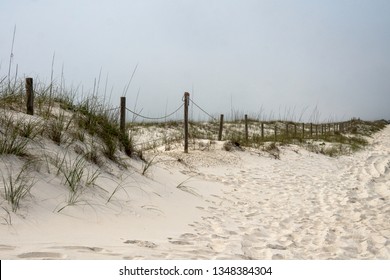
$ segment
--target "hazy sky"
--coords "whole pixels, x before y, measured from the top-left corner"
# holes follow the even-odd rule
[[[213,114],[230,114],[232,109],[244,113],[261,114],[267,118],[299,118],[304,112],[304,118],[309,120],[315,107],[323,120],[332,119],[341,120],[353,117],[368,119],[390,118],[390,0],[384,0],[290,0],[101,0],[0,0],[0,78],[7,75],[14,25],[16,30],[12,70],[18,69],[19,76],[33,76],[49,83],[53,53],[55,53],[54,77],[59,81],[63,67],[67,87],[83,85],[84,92],[92,91],[94,80],[101,74],[100,92],[103,96],[105,81],[108,75],[108,93],[112,91],[113,102],[117,104],[134,69],[138,65],[134,78],[127,94],[127,106],[132,108],[139,90],[137,109],[146,115],[158,116],[177,108],[185,91],[189,91],[193,100]],[[201,114],[194,110],[194,118]]]

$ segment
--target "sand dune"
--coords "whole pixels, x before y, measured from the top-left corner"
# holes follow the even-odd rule
[[[50,186],[53,182],[36,186],[42,188],[33,193],[34,205],[22,216],[13,216],[12,225],[0,224],[0,259],[390,259],[390,125],[383,130],[375,134],[367,148],[352,155],[335,158],[309,152],[297,146],[290,145],[280,147],[280,159],[276,159],[265,153],[253,150],[227,152],[222,149],[222,143],[217,143],[208,150],[193,150],[187,155],[178,150],[162,153],[148,172],[146,177],[136,173],[124,178],[130,187],[125,191],[119,191],[112,203],[103,203],[97,192],[88,196],[88,204],[68,207],[59,213],[53,210],[57,202],[58,190]],[[109,171],[116,174],[125,172],[119,168]],[[106,189],[110,189],[109,180],[103,184]],[[140,168],[139,163],[134,162],[134,169]]]

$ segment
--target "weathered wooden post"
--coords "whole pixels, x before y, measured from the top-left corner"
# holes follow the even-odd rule
[[[245,114],[245,141],[248,142],[248,137],[249,139],[248,132],[248,116],[249,115]]]
[[[184,153],[188,153],[188,142],[189,132],[188,115],[189,97],[190,93],[186,92],[184,94]]]
[[[305,137],[305,125],[306,124],[302,123],[302,139],[306,138]]]
[[[264,138],[264,124],[262,121],[261,126],[261,137],[263,141]]]
[[[34,115],[34,100],[33,83],[33,78],[26,78],[26,82],[25,87],[26,87],[27,105],[27,114],[32,115]]]
[[[224,116],[222,113],[220,116],[220,125],[219,130],[218,141],[221,141],[222,140],[223,124]]]
[[[123,97],[123,95],[120,99],[120,130],[122,134],[125,134],[126,115],[126,97]]]

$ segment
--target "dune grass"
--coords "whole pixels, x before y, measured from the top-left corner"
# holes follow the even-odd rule
[[[11,164],[6,165],[6,170],[0,170],[2,178],[3,184],[3,189],[2,196],[11,206],[12,211],[15,212],[19,209],[21,201],[29,194],[31,189],[35,183],[35,180],[31,178],[30,162],[26,162],[19,170],[15,172],[15,167],[9,165]]]
[[[25,107],[26,101],[23,92],[24,88],[22,82],[17,82],[10,87],[0,83],[0,109],[2,113],[0,117],[0,157],[15,156],[27,164],[30,158],[39,153],[44,156],[46,147],[50,142],[58,146],[58,150],[68,150],[78,145],[85,147],[78,150],[80,154],[67,157],[70,153],[66,153],[62,158],[46,161],[49,170],[50,165],[57,167],[56,176],[62,177],[62,183],[68,191],[67,205],[76,204],[86,187],[94,185],[100,174],[100,168],[105,164],[105,159],[124,166],[122,162],[123,155],[132,156],[134,152],[133,144],[130,137],[120,132],[118,121],[118,110],[111,107],[95,96],[88,96],[83,100],[76,102],[74,91],[68,94],[61,88],[52,86],[46,87],[38,83],[34,87],[36,97],[34,102],[37,106],[34,116],[25,115]],[[3,179],[0,186],[3,190],[2,197],[11,203],[13,213],[17,211],[22,200],[29,194],[33,184],[29,177],[27,168],[22,168],[19,173],[2,172]],[[94,169],[90,164],[97,165]],[[61,155],[60,151],[57,156]]]
[[[79,156],[72,160],[67,154],[64,154],[63,158],[57,158],[56,163],[56,167],[58,168],[57,175],[61,175],[63,184],[67,187],[69,192],[68,194],[67,205],[74,205],[78,202],[80,197],[86,189],[86,188],[95,186],[96,181],[100,175],[100,171],[99,168],[93,170],[89,170],[87,166],[87,162],[83,156]],[[59,212],[65,208],[63,207],[57,211]]]
[[[40,122],[32,120],[24,120],[19,118],[13,114],[8,112],[0,116],[0,155],[12,155],[23,156],[27,155],[27,149],[29,142],[30,142],[37,138],[37,136],[41,134],[43,130],[42,125]]]
[[[98,137],[102,146],[103,155],[116,162],[117,158],[115,154],[118,149],[123,150],[127,156],[131,156],[134,151],[132,140],[129,136],[122,133],[119,128],[118,120],[119,114],[117,109],[110,107],[106,100],[101,99],[94,95],[90,96],[86,96],[83,100],[76,102],[76,93],[73,91],[67,92],[61,87],[57,87],[52,84],[45,86],[39,83],[34,85],[35,103],[37,106],[36,115],[41,118],[40,128],[31,121],[24,125],[24,138],[31,138],[36,131],[44,132],[46,136],[58,145],[67,144],[71,134],[76,135],[79,140],[85,139],[85,132],[92,136]],[[25,99],[22,82],[18,82],[12,88],[0,83],[0,106],[4,111],[25,113]],[[23,146],[27,141],[22,141],[17,137],[17,133],[9,133],[14,132],[15,120],[12,116],[7,119],[3,118],[0,120],[3,127],[1,134],[13,135],[15,137],[5,140],[4,137],[0,140],[2,148],[1,153],[19,153],[17,150],[19,145],[22,153]]]
[[[6,155],[11,154],[19,156],[23,156],[27,154],[27,145],[29,141],[28,138],[21,137],[18,132],[18,128],[14,126],[12,120],[9,119],[5,124],[4,122],[0,131],[0,155]]]

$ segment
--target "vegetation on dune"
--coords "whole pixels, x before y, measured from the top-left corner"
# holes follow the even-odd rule
[[[302,147],[312,152],[324,154],[333,157],[358,151],[368,145],[368,139],[374,133],[384,128],[388,123],[382,120],[369,122],[354,119],[348,122],[348,127],[343,128],[339,125],[329,124],[325,131],[320,125],[314,125],[298,123],[283,121],[274,122],[250,121],[248,126],[250,126],[248,135],[246,135],[243,121],[226,124],[227,127],[223,139],[228,140],[233,143],[237,143],[242,147],[259,148],[268,152],[270,146],[297,145]],[[263,124],[263,132],[261,132],[261,124]]]
[[[71,92],[67,93],[61,88],[51,86],[45,87],[39,84],[34,87],[36,111],[33,117],[26,114],[26,99],[22,82],[16,82],[10,86],[5,84],[4,79],[0,86],[0,109],[2,113],[0,117],[0,158],[3,160],[10,156],[17,156],[26,164],[39,153],[42,158],[46,156],[46,165],[57,168],[56,176],[60,176],[62,182],[68,189],[69,193],[66,203],[71,206],[76,203],[86,187],[94,186],[96,179],[100,176],[99,168],[103,166],[105,159],[125,167],[122,161],[123,155],[132,156],[134,152],[133,142],[129,136],[120,131],[118,121],[118,110],[109,107],[105,104],[105,100],[100,100],[95,96],[89,96],[80,102],[76,102],[75,93]],[[0,188],[1,195],[11,206],[13,212],[18,211],[20,203],[29,193],[33,185],[27,173],[28,169],[24,167],[16,174],[11,167],[1,170],[2,181]],[[44,154],[46,147],[50,142],[64,150],[74,150],[73,160],[67,156],[72,152],[67,152],[61,159]],[[94,170],[87,170],[87,164],[98,165]]]
[[[17,157],[22,163],[15,169],[4,163],[5,168],[1,169],[0,193],[4,200],[8,202],[13,212],[18,210],[23,199],[29,195],[35,181],[30,178],[29,172],[35,173],[30,163],[38,157],[38,161],[46,162],[48,173],[52,170],[69,192],[65,204],[59,211],[63,210],[67,205],[76,205],[85,191],[94,187],[96,181],[101,174],[101,169],[108,161],[123,168],[127,168],[123,161],[124,158],[136,155],[144,161],[140,173],[145,175],[155,162],[155,157],[145,160],[143,151],[165,147],[165,151],[171,150],[173,146],[180,146],[184,138],[182,121],[167,120],[163,122],[128,122],[126,131],[130,133],[123,133],[119,126],[119,108],[111,108],[106,101],[93,94],[76,103],[76,92],[71,90],[67,92],[61,87],[56,87],[51,83],[48,87],[38,83],[34,88],[36,109],[33,117],[26,114],[26,100],[23,82],[5,83],[5,78],[0,83],[0,145],[0,157],[3,161],[9,157]],[[259,149],[268,153],[276,159],[280,159],[280,145],[299,145],[313,152],[332,156],[336,156],[357,151],[368,144],[367,139],[374,133],[384,128],[388,123],[384,121],[369,122],[356,119],[349,121],[345,127],[330,125],[324,127],[286,121],[264,121],[252,118],[245,121],[236,114],[235,120],[224,123],[222,138],[225,142],[224,149],[229,152],[237,147],[241,150],[246,148]],[[215,120],[207,122],[190,122],[190,139],[194,147],[198,144],[201,150],[200,141],[206,139],[216,142],[219,132],[219,121]],[[136,138],[146,132],[147,141],[143,143],[134,143]],[[57,152],[56,156],[46,154],[45,150],[51,144]],[[116,188],[107,201],[109,202],[117,190]],[[152,130],[154,135],[151,139],[149,134]]]
[[[31,171],[32,161],[26,161],[23,165],[19,170],[15,170],[15,167],[9,163],[5,163],[3,168],[4,169],[0,168],[0,173],[2,177],[3,191],[1,195],[11,206],[12,211],[15,212],[19,209],[21,201],[29,194],[31,189],[35,183],[34,178],[31,178]]]

